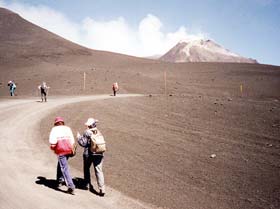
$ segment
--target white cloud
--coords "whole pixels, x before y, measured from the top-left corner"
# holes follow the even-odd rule
[[[135,54],[136,52],[134,48],[132,47],[137,41],[135,37],[135,32],[131,30],[125,20],[121,17],[115,20],[104,22],[98,22],[88,17],[83,20],[81,26],[83,34],[81,37],[81,42],[82,44],[91,48],[97,49],[117,52],[129,54]]]
[[[153,54],[157,54],[157,52],[162,51],[165,36],[161,31],[162,24],[160,20],[155,16],[149,14],[140,22],[138,30],[139,42],[140,44],[141,42],[142,52],[142,53],[146,54],[150,53],[150,55]]]
[[[193,34],[188,33],[186,28],[182,26],[175,32],[166,33],[162,32],[163,23],[155,15],[149,14],[141,20],[137,29],[133,29],[126,21],[123,17],[104,22],[95,20],[90,17],[86,17],[82,22],[78,23],[72,21],[60,12],[45,6],[33,6],[26,4],[16,2],[12,3],[8,3],[0,0],[0,6],[7,8],[21,15],[22,17],[35,24],[74,42],[89,48],[116,52],[138,56],[149,56],[157,54],[164,54],[172,47],[182,39],[190,39],[205,38],[206,35],[201,33]]]

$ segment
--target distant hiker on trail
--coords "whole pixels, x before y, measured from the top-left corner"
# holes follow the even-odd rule
[[[43,82],[42,84],[38,86],[38,90],[39,88],[41,95],[41,99],[43,103],[43,101],[47,102],[47,97],[48,89],[51,88],[47,86],[46,83],[47,82]]]
[[[65,183],[68,188],[67,192],[71,194],[74,194],[75,185],[74,184],[71,176],[69,170],[68,163],[68,159],[71,154],[72,154],[72,150],[74,143],[74,138],[73,134],[71,130],[68,126],[65,126],[64,120],[60,117],[56,117],[55,119],[54,126],[51,131],[50,134],[49,138],[50,148],[56,153],[58,157],[57,172],[57,176],[58,186],[64,185]]]
[[[97,129],[96,124],[98,121],[93,118],[89,118],[85,124],[87,127],[82,136],[78,133],[77,134],[78,142],[80,146],[84,147],[83,159],[84,175],[85,185],[85,189],[88,189],[93,190],[93,187],[91,183],[90,170],[91,165],[93,164],[98,187],[99,187],[99,193],[100,197],[105,195],[105,191],[104,176],[102,168],[103,162],[104,153],[106,149],[104,139],[100,131]]]
[[[119,89],[118,84],[116,81],[114,84],[113,82],[112,88],[114,96],[116,96],[116,93]]]
[[[15,96],[15,92],[14,94],[16,87],[16,85],[14,81],[9,81],[8,83],[10,94],[10,96]]]

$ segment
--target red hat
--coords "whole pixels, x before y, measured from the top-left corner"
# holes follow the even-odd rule
[[[58,123],[59,122],[64,122],[64,119],[61,117],[56,117],[55,120],[54,124]]]

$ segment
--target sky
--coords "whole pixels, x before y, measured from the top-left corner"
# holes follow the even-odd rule
[[[164,54],[181,40],[210,39],[237,54],[255,59],[264,64],[280,65],[280,0],[158,0],[54,0],[0,0],[0,6],[12,10],[29,21],[80,45],[94,49],[103,50],[144,57]]]

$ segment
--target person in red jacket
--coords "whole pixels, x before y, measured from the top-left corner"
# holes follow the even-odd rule
[[[114,84],[113,82],[112,88],[114,96],[116,96],[116,93],[119,89],[118,84],[116,81]]]
[[[59,185],[65,183],[68,188],[68,193],[73,194],[74,194],[75,185],[74,184],[71,176],[69,171],[68,160],[69,156],[72,154],[72,150],[75,140],[74,142],[74,137],[72,131],[69,127],[65,125],[63,118],[59,117],[55,118],[54,126],[51,131],[50,134],[49,138],[50,148],[56,153],[58,157],[57,172],[57,180]]]

